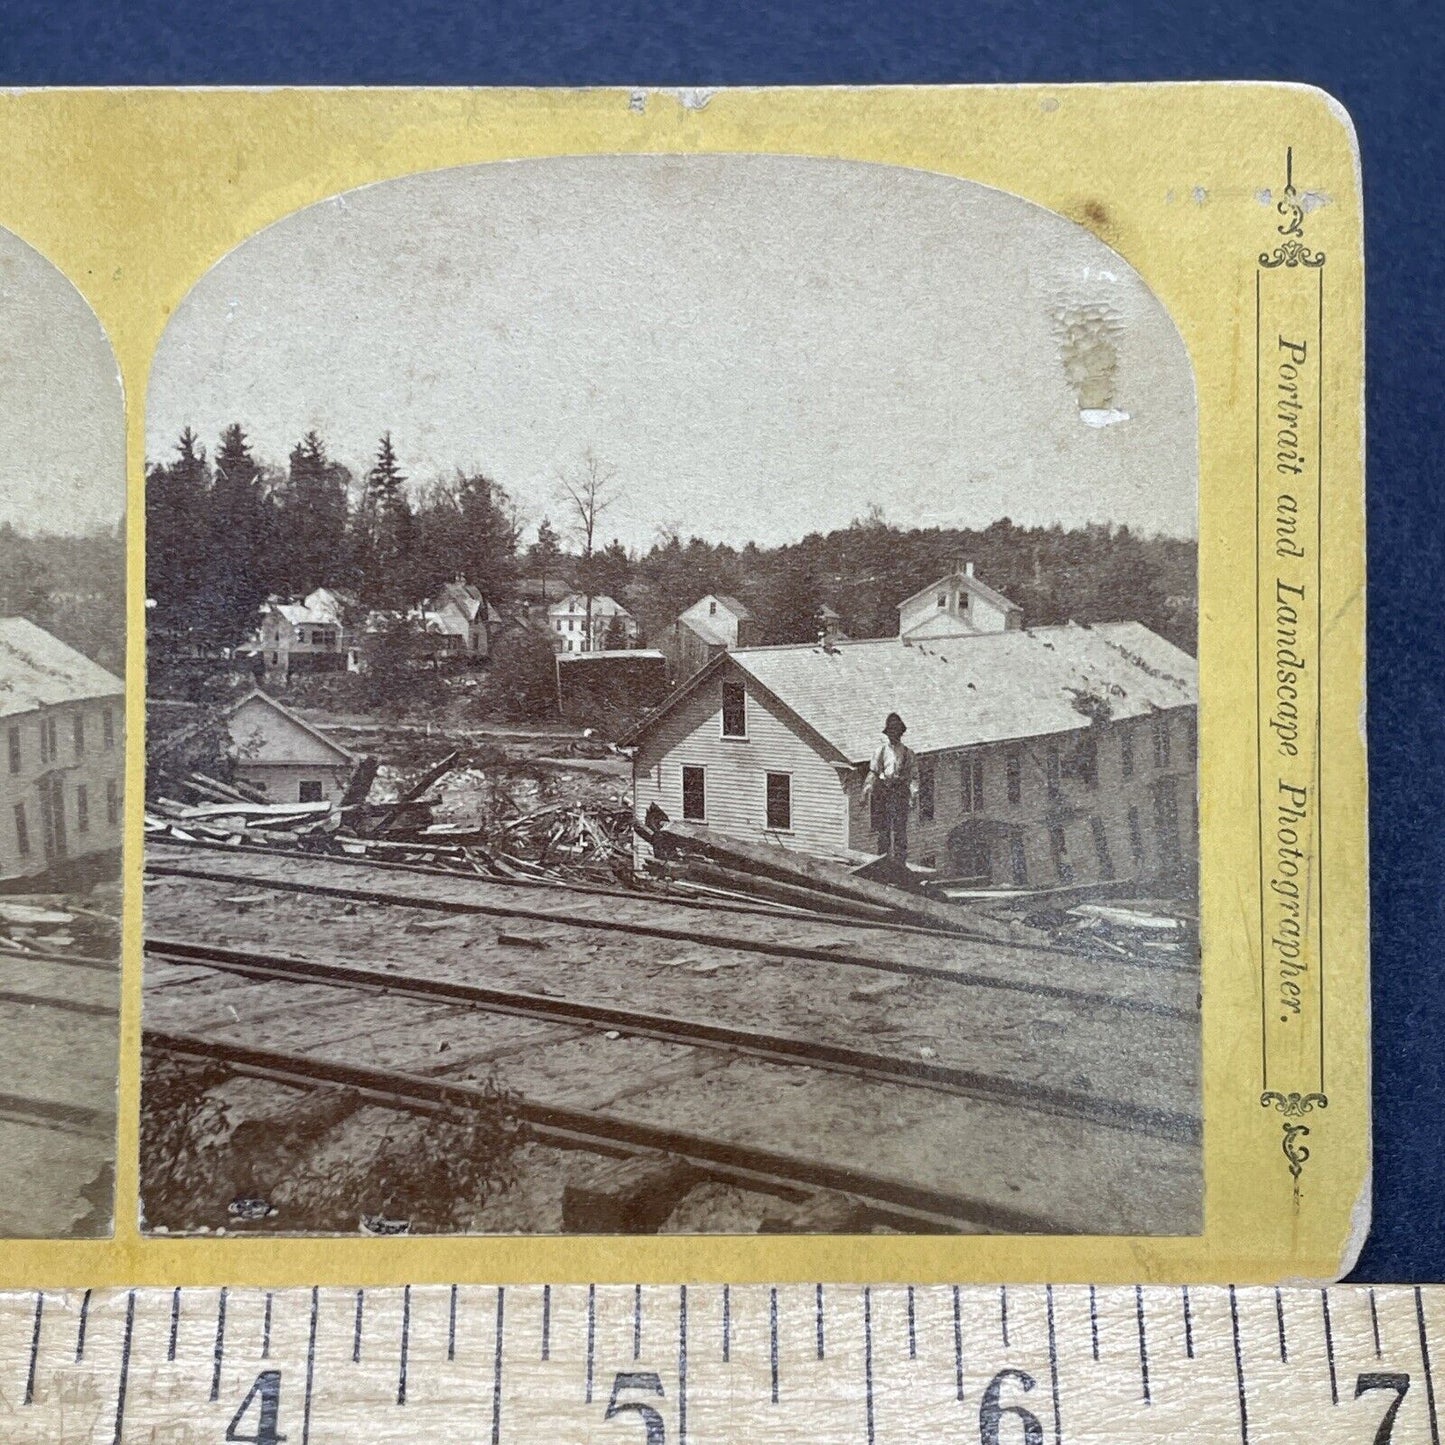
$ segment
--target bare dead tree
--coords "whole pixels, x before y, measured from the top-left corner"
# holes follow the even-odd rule
[[[596,531],[599,520],[618,499],[620,493],[614,469],[602,462],[589,447],[578,466],[570,473],[558,473],[559,497],[571,514],[570,531],[581,549],[586,612],[584,633],[587,650],[593,650],[591,564],[594,553]]]

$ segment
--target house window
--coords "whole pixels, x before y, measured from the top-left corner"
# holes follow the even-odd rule
[[[78,833],[85,833],[89,831],[88,787],[84,784],[79,784],[76,789],[77,829]]]
[[[113,827],[118,824],[120,812],[120,795],[118,782],[114,779],[109,779],[106,785],[106,812],[108,825]]]
[[[302,780],[299,784],[299,802],[317,802],[323,800],[323,794],[322,783],[317,780]]]
[[[967,813],[980,811],[983,807],[984,799],[984,761],[981,756],[965,754],[960,760],[961,770],[961,812]]]
[[[722,737],[743,738],[747,737],[746,698],[746,689],[742,683],[725,682],[722,686]]]
[[[1142,871],[1145,863],[1145,855],[1141,824],[1138,808],[1132,805],[1128,810],[1128,820],[1131,854],[1136,871]]]
[[[115,739],[114,714],[113,709],[108,707],[103,710],[102,717],[102,738],[104,750],[108,751],[113,750]]]
[[[1046,786],[1049,799],[1057,799],[1060,794],[1060,755],[1057,746],[1050,744],[1047,749],[1046,756]]]
[[[1053,825],[1048,829],[1055,871],[1060,882],[1065,883],[1071,882],[1073,878],[1073,868],[1068,856],[1066,839],[1063,826]]]
[[[1022,781],[1022,750],[1016,746],[1009,749],[1006,761],[1007,797],[1010,804],[1017,804],[1021,801]]]
[[[314,646],[323,646],[325,642],[325,634],[321,631],[317,630],[312,632],[312,641]]]
[[[569,616],[567,620],[567,630],[572,633],[575,629],[575,619]]]
[[[40,761],[42,765],[48,763],[50,759],[48,728],[47,720],[42,717],[39,721],[39,747]]]
[[[705,785],[705,770],[702,766],[684,765],[682,769],[682,816],[685,821],[704,821],[706,814]]]
[[[768,830],[791,831],[791,774],[769,772],[766,776],[766,804],[767,826]]]
[[[1121,728],[1120,741],[1121,776],[1125,779],[1131,778],[1134,772],[1133,731],[1131,725],[1124,723]]]
[[[1019,887],[1027,886],[1028,878],[1027,861],[1022,830],[1015,829],[1010,838],[1011,868],[1014,886]]]
[[[1156,769],[1167,768],[1170,764],[1170,747],[1169,724],[1167,714],[1155,713],[1153,717],[1153,736],[1154,764]]]
[[[936,773],[934,759],[919,759],[918,766],[918,780],[919,788],[918,801],[921,821],[931,821],[935,814],[935,789]]]
[[[1077,775],[1087,790],[1096,789],[1098,780],[1097,757],[1097,742],[1091,730],[1082,736],[1076,750],[1075,767]]]
[[[717,612],[717,602],[714,600],[709,603],[709,616],[715,616]]]
[[[273,651],[270,656],[271,665],[279,665],[279,654]]]
[[[74,751],[77,758],[83,756],[85,745],[84,714],[80,712],[76,712],[73,717],[73,739]]]
[[[24,803],[18,803],[13,806],[18,853],[22,856],[30,855],[31,847],[25,807]]]
[[[1100,878],[1104,880],[1112,880],[1115,875],[1105,826],[1101,817],[1093,816],[1090,821],[1093,842]]]
[[[946,608],[948,599],[949,598],[946,592],[937,595],[937,606],[940,608]]]
[[[8,757],[9,773],[14,774],[20,773],[22,766],[22,755],[21,732],[19,726],[11,726],[8,730]]]

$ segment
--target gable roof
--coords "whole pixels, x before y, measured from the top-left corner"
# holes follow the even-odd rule
[[[957,582],[963,585],[965,589],[1003,611],[1016,613],[1022,611],[1021,607],[971,573],[960,571],[954,571],[943,576],[914,593],[898,605],[899,610],[939,589]]]
[[[255,700],[263,703],[293,726],[300,730],[335,754],[346,763],[354,765],[359,761],[358,756],[336,742],[264,691],[259,688],[253,688],[228,709],[226,716],[229,721]]]
[[[124,696],[124,685],[120,679],[24,617],[0,617],[0,716],[12,716],[67,702]]]
[[[591,612],[594,619],[600,616],[631,616],[630,612],[610,596],[603,594],[592,594],[592,605]],[[587,597],[586,593],[572,592],[549,607],[549,613],[587,612]]]
[[[739,669],[840,756],[852,762],[865,762],[877,747],[885,714],[897,710],[906,721],[909,745],[920,754],[1079,730],[1091,722],[1075,703],[1085,694],[1105,700],[1112,718],[1127,718],[1197,702],[1197,661],[1137,622],[1079,625],[958,636],[917,645],[897,639],[742,649],[718,657],[641,724],[627,741],[634,744],[681,699],[727,666]]]

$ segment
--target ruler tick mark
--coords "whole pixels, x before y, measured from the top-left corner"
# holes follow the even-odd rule
[[[1143,1401],[1147,1406],[1152,1404],[1149,1373],[1144,1300],[1142,1293],[1142,1285],[1135,1285],[1136,1306],[1136,1314],[1140,1368]]]
[[[1000,1317],[1002,1344],[1005,1350],[1009,1349],[1008,1304],[1006,1286],[1001,1285],[999,1290],[1000,1302]]]
[[[1228,1288],[1230,1308],[1232,1337],[1239,1408],[1242,1445],[1248,1445],[1249,1439],[1246,1394],[1239,1326],[1236,1290],[1231,1284]]]
[[[1423,1305],[1423,1300],[1420,1287],[1416,1286],[1414,1290],[1419,1339],[1426,1386],[1426,1393],[1431,1445],[1440,1445],[1436,1400]]]
[[[824,1293],[822,1283],[817,1283],[815,1287],[816,1331],[816,1357],[820,1360],[825,1359],[824,1306]]]
[[[501,1390],[503,1362],[504,1316],[504,1288],[498,1285],[496,1307],[496,1333],[493,1387],[491,1445],[499,1445],[500,1439],[501,1407]]]
[[[1062,1439],[1058,1360],[1053,1290],[1052,1285],[1046,1285],[1046,1311],[1054,1424],[1054,1435],[1055,1445],[1061,1445]]]
[[[1089,1287],[1089,1300],[1092,1360],[1097,1363],[1100,1359],[1097,1311],[1096,1288],[1092,1283]]]
[[[172,1293],[169,1336],[167,1351],[167,1362],[175,1361],[177,1344],[181,1305],[181,1289],[177,1286]]]
[[[353,1340],[353,1348],[352,1359],[353,1363],[359,1363],[361,1359],[364,1300],[364,1292],[361,1288],[356,1293],[354,1315]]]
[[[78,1326],[75,1359],[77,1363],[83,1361],[88,1318],[88,1312],[92,1293],[92,1289],[86,1289],[83,1294]]]
[[[1372,1286],[1368,1291],[1368,1297],[1370,1312],[1374,1352],[1376,1360],[1382,1358],[1382,1348],[1375,1290]]]
[[[550,1284],[543,1286],[543,1296],[541,1354],[542,1361],[547,1361],[550,1357],[551,1290]]]
[[[642,1332],[642,1288],[640,1283],[634,1286],[633,1329],[633,1361],[639,1360],[640,1355]]]
[[[964,1383],[962,1349],[960,1287],[955,1285],[952,1290],[954,1339],[955,1355],[956,1397],[960,1403],[964,1398]]]
[[[1191,1304],[1188,1285],[1181,1287],[1186,1356],[1189,1360],[1194,1358],[1194,1349]]]
[[[914,1288],[911,1284],[907,1289],[907,1316],[909,1355],[910,1360],[916,1360],[917,1356],[916,1333],[915,1301]]]
[[[134,1318],[135,1293],[132,1289],[127,1295],[127,1308],[122,1347],[119,1379],[118,1383],[116,1412],[113,1445],[121,1445],[124,1427],[124,1416],[126,1400]]]
[[[1329,1373],[1332,1405],[1338,1406],[1339,1399],[1337,1373],[1328,1292],[1325,1288],[1320,1290],[1323,1323]]]
[[[448,1335],[447,1357],[448,1361],[454,1361],[455,1354],[456,1317],[458,1288],[455,1284],[450,1287],[449,1300]]]
[[[309,1445],[309,1432],[312,1409],[314,1374],[315,1348],[317,1334],[319,1291],[318,1287],[313,1287],[311,1293],[311,1305],[304,1395],[302,1445]]]
[[[771,1382],[771,1402],[777,1405],[779,1398],[778,1320],[777,1291],[775,1286],[770,1291],[770,1360]]]
[[[585,1395],[584,1403],[591,1404],[593,1392],[595,1330],[595,1284],[588,1285],[587,1313],[586,1360]]]
[[[35,1299],[35,1308],[26,1385],[23,1403],[27,1406],[33,1404],[38,1352],[41,1333],[44,1296],[43,1291],[37,1291]]]
[[[224,1350],[225,1322],[228,1291],[222,1286],[218,1299],[216,1331],[213,1352],[213,1368],[209,1398],[211,1402],[218,1401]]]
[[[722,1358],[724,1363],[730,1362],[730,1288],[726,1283],[723,1287],[723,1327]]]
[[[1284,1363],[1288,1361],[1288,1351],[1284,1310],[1281,1289],[1275,1286],[1274,1295],[1277,1321],[1278,1349],[1280,1361]]]
[[[410,1322],[410,1285],[403,1289],[403,1309],[401,1331],[397,1405],[402,1406],[406,1405]]]
[[[871,1289],[865,1285],[864,1293],[865,1391],[866,1428],[868,1445],[874,1445],[875,1431],[873,1389],[873,1362],[871,1316]]]
[[[268,1291],[265,1298],[261,1357],[269,1360],[270,1350],[273,1304],[273,1294]]]

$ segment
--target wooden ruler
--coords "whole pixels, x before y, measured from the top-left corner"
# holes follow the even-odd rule
[[[1293,1289],[1203,1287],[567,1286],[92,1291],[0,1295],[0,1438],[7,1442],[248,1442],[252,1445],[329,1445],[333,1442],[614,1442],[619,1445],[702,1445],[706,1442],[962,1442],[1003,1445],[1098,1441],[1440,1443],[1433,1359],[1445,1351],[1445,1287]]]

